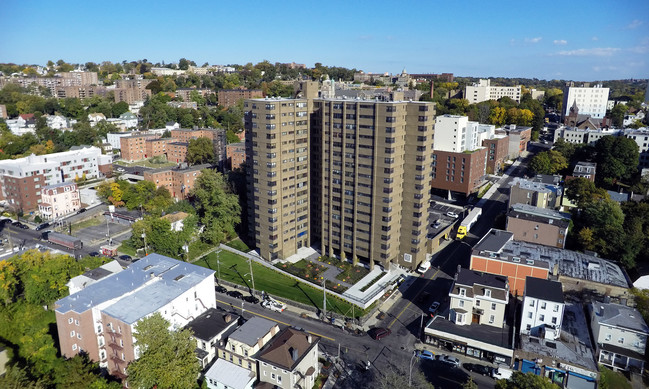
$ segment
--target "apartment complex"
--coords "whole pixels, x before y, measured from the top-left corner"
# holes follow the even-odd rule
[[[509,286],[507,277],[484,273],[466,269],[459,269],[454,283],[449,294],[450,300],[450,311],[449,320],[458,325],[469,325],[473,323],[502,328],[505,323],[504,319],[507,305],[509,301]]]
[[[214,271],[154,253],[142,258],[123,271],[108,276],[78,292],[57,301],[55,310],[61,354],[67,359],[85,351],[91,360],[96,361],[111,374],[123,379],[126,375],[128,363],[138,358],[140,351],[133,336],[137,323],[142,319],[157,312],[170,322],[171,329],[182,327],[209,309],[216,307],[214,288]]]
[[[565,248],[569,224],[570,224],[570,214],[561,213],[555,210],[537,207],[527,204],[516,203],[512,205],[507,215],[506,230],[513,233],[515,240],[523,241],[561,248]]]
[[[432,179],[431,184],[433,188],[455,192],[467,195],[474,192],[481,186],[488,171],[494,172],[500,170],[505,159],[508,145],[506,136],[496,134],[496,126],[469,121],[467,116],[449,115],[444,115],[436,118]]]
[[[126,161],[138,161],[147,158],[146,145],[147,140],[152,140],[161,137],[157,134],[145,133],[119,137],[120,148],[121,152],[121,158]]]
[[[256,99],[246,101],[243,106],[246,112],[246,153],[250,168],[248,172],[249,196],[249,216],[251,231],[262,258],[269,260],[289,257],[297,253],[298,249],[310,246],[309,175],[309,133],[307,103],[306,99]]]
[[[79,193],[76,183],[61,183],[43,187],[41,191],[41,202],[39,205],[39,211],[42,217],[46,220],[58,218],[77,211],[81,208],[81,205]]]
[[[186,146],[192,139],[196,139],[202,137],[210,139],[213,144],[215,159],[217,162],[217,168],[222,171],[223,169],[226,158],[226,144],[227,146],[226,131],[223,129],[202,129],[171,129],[171,138],[177,142],[181,142],[172,147],[172,157],[179,160],[176,162],[182,162],[185,160],[186,150]],[[185,150],[182,149],[183,145],[181,143],[185,144]]]
[[[431,173],[431,149],[434,109],[431,103],[395,101],[388,102],[318,98],[312,99],[263,99],[247,100],[244,105],[247,112],[246,151],[249,167],[251,228],[262,257],[266,259],[287,258],[301,248],[315,244],[320,246],[323,254],[357,259],[367,262],[377,261],[386,267],[391,261],[413,269],[425,258],[426,208],[429,201],[428,181]],[[297,86],[308,96],[312,95],[310,85]],[[309,123],[309,102],[314,106]]]
[[[532,127],[523,127],[510,124],[496,130],[497,134],[507,135],[509,140],[508,155],[510,159],[515,159],[520,157],[523,153],[527,151],[527,147],[531,139]]]
[[[596,119],[600,119],[605,118],[609,93],[609,88],[605,88],[600,84],[594,85],[594,87],[590,87],[589,84],[584,84],[580,87],[576,86],[574,82],[570,82],[564,87],[563,96],[563,105],[562,119],[569,115],[571,107],[576,106],[580,114],[589,116]]]
[[[517,177],[513,180],[510,190],[509,203],[510,208],[514,204],[526,204],[541,208],[552,209],[558,209],[560,206],[563,189],[560,185],[551,184],[524,179]]]
[[[246,158],[245,149],[245,142],[229,144],[226,147],[226,156],[227,160],[226,165],[228,169],[234,170],[242,168],[245,163]]]
[[[86,147],[70,151],[37,156],[33,154],[27,157],[17,159],[0,161],[0,201],[5,200],[9,206],[18,210],[28,211],[37,210],[41,201],[41,191],[44,186],[68,182],[84,176],[88,179],[98,178],[103,175],[100,170],[108,171],[112,162],[112,156],[102,155],[100,149],[96,147]]]
[[[225,89],[219,90],[217,94],[218,104],[226,108],[234,106],[240,101],[250,99],[263,98],[264,94],[262,90],[251,90],[243,88],[241,89]]]
[[[474,104],[490,100],[497,100],[503,97],[508,97],[520,104],[521,94],[521,86],[506,87],[504,86],[491,86],[491,79],[480,79],[479,82],[471,85],[467,85],[465,89],[465,98],[472,104]]]
[[[212,167],[210,164],[197,165],[189,167],[185,164],[180,164],[180,166],[169,168],[162,168],[144,171],[143,175],[144,180],[152,182],[156,184],[156,188],[166,187],[174,198],[178,200],[186,199],[193,188],[196,180],[200,175],[202,170]]]
[[[311,161],[312,182],[317,183],[311,189],[312,225],[323,254],[350,258],[354,256],[365,262],[378,262],[385,267],[394,263],[413,269],[426,258],[427,207],[430,199],[429,181],[431,173],[434,107],[431,103],[394,101],[387,102],[335,99],[315,99],[311,131],[312,150]]]

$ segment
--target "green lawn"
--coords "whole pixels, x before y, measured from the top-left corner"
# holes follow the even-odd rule
[[[72,225],[72,232],[78,231],[82,229],[102,224],[102,220],[98,218],[91,218]]]
[[[615,372],[608,368],[600,365],[600,388],[615,389],[633,389],[630,382],[623,373]]]
[[[274,270],[253,262],[252,264],[255,281],[255,287],[257,291],[264,291],[281,298],[292,300],[322,309],[323,293],[321,289],[317,289],[305,283],[297,281]],[[223,250],[218,255],[220,263],[220,275],[222,279],[249,287],[251,286],[248,260],[236,254]],[[327,294],[327,310],[351,317],[352,313],[352,304]],[[193,263],[211,269],[217,270],[217,254],[213,253]],[[360,316],[364,313],[360,308],[355,307],[354,315]]]
[[[246,244],[238,238],[226,243],[227,247],[228,246],[242,252],[247,252],[250,250]]]
[[[320,261],[337,267],[343,271],[337,275],[336,279],[350,284],[354,284],[366,276],[370,272],[363,266],[355,266],[351,263],[347,261],[342,261],[336,258],[332,258],[325,256],[320,257]]]
[[[155,168],[172,167],[177,165],[177,163],[173,162],[167,162],[158,164],[154,163],[152,163],[148,160],[139,161],[135,162],[128,162],[120,160],[115,162],[115,164],[129,167],[138,166],[151,168]]]
[[[126,254],[131,256],[132,257],[138,257],[137,252],[136,254],[136,249],[134,248],[125,241],[118,248],[118,252]]]

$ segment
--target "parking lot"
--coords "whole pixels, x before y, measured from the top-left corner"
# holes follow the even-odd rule
[[[123,225],[112,222],[104,223],[106,222],[101,223],[101,224],[84,228],[74,232],[74,235],[83,241],[85,246],[96,246],[108,243],[107,233],[112,239],[114,244],[118,244],[129,237],[130,237],[130,233],[126,233],[132,228],[127,225]]]

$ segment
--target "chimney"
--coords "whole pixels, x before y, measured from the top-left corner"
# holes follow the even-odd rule
[[[230,314],[226,314],[224,317],[225,324],[226,323],[230,323],[232,320],[232,315]]]
[[[604,314],[604,306],[600,306],[599,312],[599,316],[603,316]]]
[[[311,344],[313,339],[312,340],[312,335],[310,334],[308,334],[307,339],[308,343]]]

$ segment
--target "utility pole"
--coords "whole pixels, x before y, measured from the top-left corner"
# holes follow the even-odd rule
[[[252,289],[252,294],[254,297],[255,288],[254,277],[252,267],[252,257],[249,257],[249,268],[251,277]]]
[[[323,279],[323,315],[325,318],[326,320],[326,279]]]
[[[220,262],[219,255],[221,250],[220,248],[216,250],[217,260],[217,281],[221,282],[220,281]]]
[[[416,356],[416,354],[414,350],[410,361],[409,372],[409,377],[408,386],[411,387],[412,372],[413,360]]]
[[[142,235],[141,235],[144,240],[144,242],[145,256],[149,255],[148,254],[147,250],[146,237],[146,233],[142,233]]]

